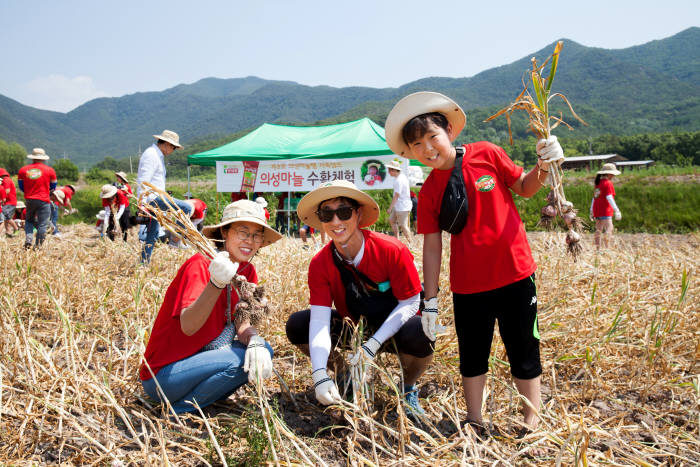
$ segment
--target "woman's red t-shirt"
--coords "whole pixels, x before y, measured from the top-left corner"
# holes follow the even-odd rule
[[[210,275],[208,268],[211,261],[198,252],[184,263],[166,291],[165,298],[154,323],[144,356],[155,375],[163,367],[173,362],[181,360],[194,354],[220,334],[226,323],[226,311],[227,301],[225,288],[221,293],[205,324],[193,336],[188,336],[182,332],[179,319],[181,311],[196,301],[209,281]],[[246,277],[247,282],[258,283],[256,270],[251,263],[241,263],[237,273]],[[231,298],[231,318],[233,321],[235,306],[238,302],[238,295],[232,289]],[[146,366],[142,365],[140,371],[140,380],[147,380],[151,378],[151,374]]]
[[[608,179],[603,178],[596,187],[594,191],[593,212],[593,217],[610,217],[614,215],[614,210],[606,198],[609,195],[615,196],[614,184]]]
[[[466,225],[460,234],[451,235],[450,280],[451,292],[469,294],[497,289],[528,277],[537,269],[528,242],[524,226],[513,200],[509,187],[516,183],[524,169],[514,164],[502,148],[489,142],[478,142],[464,146],[462,169],[468,201],[468,216]],[[439,214],[443,194],[453,169],[444,170],[434,169],[427,178],[419,193],[417,213],[417,230],[419,234],[439,233]]]

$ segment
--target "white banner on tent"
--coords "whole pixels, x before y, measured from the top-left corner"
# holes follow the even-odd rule
[[[392,189],[394,180],[389,175],[385,164],[394,159],[401,161],[403,172],[407,173],[409,161],[394,155],[360,158],[332,159],[302,159],[267,161],[216,161],[217,192],[287,192],[310,191],[325,182],[341,179],[351,181],[361,190]]]

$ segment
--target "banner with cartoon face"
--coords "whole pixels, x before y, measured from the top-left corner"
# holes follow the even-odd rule
[[[298,159],[278,161],[241,162],[235,161],[216,161],[217,192],[238,192],[242,191],[259,192],[309,192],[322,183],[339,179],[351,181],[361,190],[392,189],[393,181],[386,167],[387,162],[395,159],[401,161],[404,174],[408,168],[408,160],[392,155],[363,158],[331,159]]]

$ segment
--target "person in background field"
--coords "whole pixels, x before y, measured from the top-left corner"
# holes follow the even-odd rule
[[[20,168],[18,175],[18,186],[24,193],[26,204],[25,241],[24,248],[31,249],[35,226],[37,231],[34,249],[39,248],[44,242],[51,212],[50,192],[56,188],[57,180],[55,171],[44,163],[49,157],[42,148],[35,148],[27,157],[35,162]]]
[[[102,235],[102,226],[104,222],[105,216],[105,210],[103,209],[96,214],[96,221],[95,228],[100,235]]]
[[[259,196],[255,198],[255,202],[259,204],[264,210],[265,216],[267,221],[268,220],[269,222],[270,216],[269,212],[267,209],[268,203],[263,196]]]
[[[52,234],[57,237],[61,237],[61,235],[58,226],[58,222],[59,212],[60,208],[64,206],[65,200],[65,194],[60,188],[51,192],[50,197],[51,207],[51,211],[50,222],[52,226],[53,230]]]
[[[231,202],[234,202],[239,200],[246,199],[247,201],[247,192],[246,192],[240,191],[242,192],[232,192],[231,195]]]
[[[594,193],[590,208],[590,217],[595,219],[596,227],[594,238],[596,248],[600,249],[601,245],[608,249],[611,237],[614,229],[613,224],[613,218],[620,221],[622,217],[621,212],[615,201],[615,190],[612,181],[615,175],[619,175],[621,172],[617,170],[614,163],[607,163],[596,173]]]
[[[17,224],[13,220],[17,204],[16,189],[12,178],[4,168],[0,168],[0,176],[1,180],[0,185],[0,196],[2,199],[2,214],[3,222],[0,226],[0,236],[4,230],[7,237],[13,237],[18,228]]]
[[[416,222],[417,218],[417,214],[418,198],[414,191],[410,190],[410,194],[412,206],[411,213],[411,221]]]
[[[119,171],[121,172],[114,172],[117,180],[117,188],[123,191],[128,197],[133,195],[133,191],[128,182],[127,176],[125,172]]]
[[[12,221],[13,219],[18,228],[22,228],[25,222],[26,214],[26,206],[24,202],[18,200]]]
[[[300,220],[313,227],[325,230],[331,241],[314,256],[309,265],[308,278],[310,297],[310,309],[292,313],[286,324],[286,333],[290,342],[310,357],[313,383],[317,400],[324,405],[337,403],[341,396],[337,385],[328,375],[327,369],[332,369],[339,383],[349,382],[347,366],[341,354],[334,349],[339,345],[344,348],[348,343],[338,342],[346,318],[356,323],[363,316],[367,323],[365,341],[360,350],[350,358],[350,365],[368,365],[380,351],[391,351],[396,347],[403,370],[403,395],[407,414],[415,418],[424,415],[418,396],[417,381],[432,361],[433,345],[423,331],[419,312],[421,285],[412,254],[405,245],[393,237],[365,229],[375,223],[379,215],[379,207],[371,197],[346,180],[337,180],[322,184],[303,198],[296,209]],[[342,391],[347,384],[340,384]]]
[[[390,215],[389,220],[395,237],[399,239],[400,229],[404,234],[409,244],[412,240],[412,236],[409,224],[409,218],[412,206],[410,195],[410,189],[408,179],[402,172],[400,161],[393,160],[386,164],[390,175],[394,178],[393,187],[393,196],[392,201],[386,212]]]
[[[128,201],[123,191],[118,189],[113,185],[107,184],[102,186],[101,191],[102,204],[105,213],[103,222],[101,228],[101,238],[106,234],[110,240],[114,240],[116,235],[122,234],[123,241],[127,241],[127,236],[129,224]]]
[[[195,411],[194,401],[202,408],[229,396],[246,382],[253,382],[272,376],[272,349],[249,322],[236,319],[235,313],[239,298],[231,284],[234,275],[242,275],[249,282],[258,284],[257,271],[251,262],[258,249],[278,241],[282,236],[267,225],[262,208],[253,201],[240,200],[225,207],[220,224],[204,227],[203,235],[221,243],[221,250],[211,261],[198,252],[185,262],[168,288],[152,329],[140,371],[140,378],[144,389],[151,398],[162,401],[163,392],[176,413]],[[156,380],[162,391],[157,388]]]
[[[289,214],[286,210],[287,210],[287,206],[285,206],[285,202],[289,196],[289,192],[283,192],[279,194],[275,222],[275,228],[283,234],[287,233],[287,221]]]
[[[192,213],[190,216],[191,221],[197,228],[201,232],[203,228],[203,223],[206,216],[207,210],[207,205],[201,200],[195,198],[191,198],[185,201],[192,207]]]
[[[142,183],[147,182],[164,192],[166,176],[165,158],[177,149],[183,148],[179,143],[179,134],[169,130],[165,130],[159,135],[152,135],[157,141],[144,151],[140,158],[137,178],[139,198],[148,188]],[[156,219],[150,218],[146,226],[146,238],[141,253],[141,264],[149,263],[155,243],[158,238],[160,227]],[[169,209],[169,205],[157,195],[153,193],[143,198],[143,202],[156,206],[161,210],[165,211]],[[175,199],[177,207],[190,216],[192,207],[183,200]]]
[[[386,120],[386,140],[393,152],[407,158],[416,160],[433,169],[420,190],[418,208],[418,233],[424,235],[423,259],[426,329],[434,339],[434,329],[438,314],[437,296],[442,252],[442,236],[440,222],[443,196],[456,164],[460,163],[468,209],[466,223],[460,231],[452,231],[450,252],[450,286],[453,298],[454,322],[457,334],[462,380],[467,410],[466,422],[477,434],[487,435],[488,431],[483,425],[482,408],[492,337],[496,320],[508,357],[517,390],[531,403],[524,406],[524,422],[527,429],[535,429],[539,420],[541,367],[537,321],[537,298],[534,273],[536,269],[523,224],[513,200],[511,191],[523,197],[532,197],[547,181],[550,164],[560,164],[565,157],[556,137],[538,141],[536,151],[539,157],[536,167],[527,174],[511,160],[502,148],[488,142],[478,142],[454,148],[453,143],[466,124],[466,116],[457,103],[442,94],[431,92],[419,92],[404,97],[393,107]],[[464,202],[454,206],[466,207]]]

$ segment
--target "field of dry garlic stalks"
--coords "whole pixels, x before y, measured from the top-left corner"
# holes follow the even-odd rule
[[[306,270],[314,249],[304,250],[298,240],[285,239],[259,253],[254,261],[278,312],[261,330],[276,351],[274,362],[279,377],[268,379],[264,388],[248,386],[197,416],[165,417],[160,407],[145,397],[136,376],[148,332],[170,281],[191,251],[157,247],[149,268],[137,265],[139,242],[115,243],[96,240],[90,226],[66,226],[63,240],[49,239],[41,252],[24,252],[21,235],[0,242],[0,354],[0,464],[198,465],[209,464],[420,465],[484,464],[557,465],[695,465],[700,463],[699,417],[700,391],[700,236],[616,235],[614,249],[595,254],[590,237],[584,237],[585,252],[576,264],[565,253],[562,234],[532,234],[530,239],[537,264],[543,367],[543,401],[540,430],[517,440],[521,403],[510,380],[505,350],[497,336],[494,341],[484,412],[487,420],[499,429],[493,437],[481,441],[458,426],[465,413],[457,369],[457,345],[452,323],[446,268],[439,299],[448,333],[438,339],[435,362],[418,384],[430,422],[417,427],[395,410],[397,397],[389,383],[399,375],[394,356],[381,356],[382,370],[375,373],[373,406],[319,408],[310,388],[310,363],[286,342],[283,326],[289,313],[307,307]],[[421,238],[411,246],[420,265]]]

